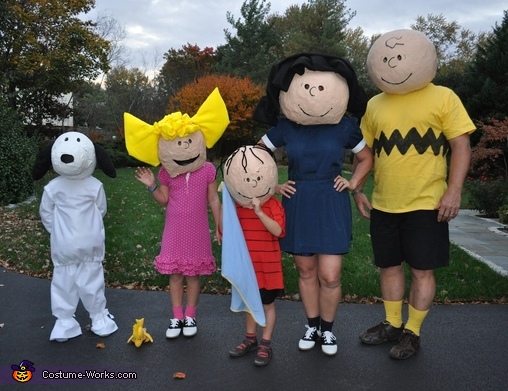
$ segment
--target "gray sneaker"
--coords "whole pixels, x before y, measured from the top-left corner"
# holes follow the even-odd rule
[[[403,360],[409,358],[414,355],[417,351],[420,345],[420,337],[415,334],[409,330],[404,330],[396,345],[392,347],[389,353],[390,357],[396,359]]]
[[[397,341],[403,333],[404,327],[403,323],[399,328],[393,327],[389,322],[384,321],[373,327],[370,328],[359,336],[360,340],[364,343],[370,345],[377,345],[386,342],[393,341]]]

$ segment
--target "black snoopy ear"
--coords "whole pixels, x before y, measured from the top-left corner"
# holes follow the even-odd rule
[[[32,176],[34,180],[38,180],[42,178],[47,172],[50,168],[52,164],[51,159],[51,152],[54,142],[51,143],[51,144],[39,153],[34,164],[32,171]]]
[[[116,170],[112,160],[106,149],[99,145],[95,143],[94,144],[95,151],[97,163],[103,172],[108,176],[112,178],[116,178]]]

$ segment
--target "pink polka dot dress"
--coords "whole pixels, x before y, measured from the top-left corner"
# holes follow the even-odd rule
[[[160,274],[181,274],[188,276],[209,275],[215,271],[215,259],[212,253],[211,235],[209,227],[208,212],[208,185],[215,180],[216,170],[212,163],[206,162],[201,168],[193,172],[170,177],[165,168],[161,167],[158,174],[158,178],[161,183],[169,188],[168,203],[166,209],[166,217],[160,253],[155,259],[155,267]]]

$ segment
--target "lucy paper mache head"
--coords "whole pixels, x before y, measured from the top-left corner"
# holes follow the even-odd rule
[[[434,44],[421,32],[408,29],[399,29],[381,35],[373,44],[367,56],[367,67],[369,75],[375,85],[385,93],[402,95],[423,88],[433,80],[437,71],[437,55]]]
[[[266,90],[266,94],[260,101],[254,112],[253,118],[258,121],[272,125],[276,125],[280,114],[299,125],[337,124],[347,111],[356,116],[361,116],[365,111],[367,98],[363,88],[359,85],[355,71],[348,61],[337,56],[308,53],[300,53],[287,58],[276,64],[271,69]]]
[[[224,181],[232,198],[242,207],[252,208],[252,201],[255,197],[259,200],[261,205],[273,196],[275,192],[275,188],[278,182],[278,172],[276,163],[271,152],[265,147],[260,145],[241,146],[229,156],[224,165]]]
[[[217,88],[215,88],[193,117],[178,111],[165,116],[162,120],[150,125],[128,113],[124,113],[124,122],[126,145],[129,154],[139,160],[154,166],[162,165],[171,177],[195,171],[202,167],[206,160],[206,148],[212,148],[225,131],[229,123],[229,118],[226,106]]]

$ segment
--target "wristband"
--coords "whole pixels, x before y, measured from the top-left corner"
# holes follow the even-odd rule
[[[150,188],[151,187],[146,187],[147,191],[151,193],[153,193],[158,187],[156,183],[154,186]]]
[[[352,196],[354,196],[358,194],[363,193],[363,190],[361,189],[356,189],[351,192]]]

